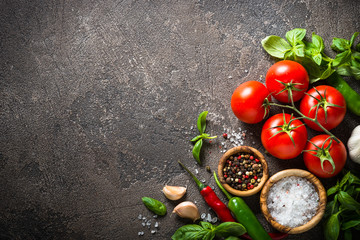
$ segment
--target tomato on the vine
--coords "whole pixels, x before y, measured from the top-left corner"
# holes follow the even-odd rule
[[[338,174],[342,170],[345,165],[347,157],[347,152],[345,147],[343,143],[338,139],[339,143],[334,140],[329,138],[330,136],[326,134],[322,134],[314,137],[308,142],[304,150],[303,156],[304,162],[308,170],[317,176],[323,178],[329,178],[334,176]]]
[[[262,121],[267,114],[270,106],[266,106],[266,101],[270,101],[271,98],[269,92],[265,86],[265,85],[260,82],[256,81],[247,81],[247,82],[240,84],[235,90],[232,95],[231,102],[231,107],[233,112],[237,118],[244,122],[253,124]]]
[[[301,153],[305,146],[307,141],[307,130],[303,123],[300,120],[296,119],[289,114],[281,113],[283,114],[277,114],[271,117],[267,120],[263,126],[261,134],[261,140],[264,147],[270,154],[280,159],[289,159],[297,157]]]
[[[300,64],[294,61],[286,60],[282,60],[272,65],[269,69],[266,75],[266,80],[265,78],[267,88],[274,98],[281,102],[287,103],[291,103],[291,99],[290,92],[294,102],[295,102],[301,99],[308,88],[309,84],[309,77],[307,72],[304,67]]]
[[[346,111],[346,104],[345,100],[343,96],[338,90],[333,87],[325,85],[321,85],[309,90],[301,101],[300,106],[300,111],[306,116],[311,118],[315,118],[317,110],[317,119],[319,122],[325,129],[330,130],[334,128],[340,124],[344,118]],[[311,128],[318,131],[323,131],[318,125],[311,121],[304,119],[305,123]]]

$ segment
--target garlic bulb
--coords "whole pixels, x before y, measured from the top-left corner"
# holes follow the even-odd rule
[[[183,218],[186,218],[194,220],[192,221],[194,222],[199,219],[200,219],[200,215],[197,207],[193,202],[189,201],[186,201],[179,204],[174,208],[173,213],[175,213],[179,216]]]
[[[178,200],[185,195],[186,191],[186,189],[185,187],[177,186],[170,186],[166,185],[162,190],[165,196],[170,200]]]
[[[349,155],[352,160],[357,163],[360,164],[360,125],[358,125],[358,126],[354,128],[350,137],[347,144],[349,152]]]

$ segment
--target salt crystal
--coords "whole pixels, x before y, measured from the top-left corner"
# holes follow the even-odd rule
[[[207,181],[204,179],[202,179],[201,182],[204,183]]]
[[[139,232],[138,233],[139,237],[140,236],[144,235],[144,233],[145,232],[141,231]]]
[[[159,227],[159,223],[157,222],[155,222],[154,227],[157,228]]]
[[[211,222],[212,218],[209,212],[206,219],[207,222]]]
[[[198,170],[196,168],[195,170],[195,174],[198,174]]]
[[[205,219],[206,217],[206,213],[202,213],[201,215],[201,219]]]
[[[218,217],[214,217],[211,221],[212,223],[216,223],[218,219],[216,218]]]
[[[156,230],[151,230],[151,234],[155,234],[156,232]]]
[[[267,201],[269,211],[272,216],[276,221],[282,225],[290,227],[297,227],[302,225],[309,221],[316,213],[319,203],[319,197],[314,187],[308,180],[304,178],[291,176],[283,179],[274,184],[270,189]]]
[[[152,217],[156,219],[158,216],[159,215],[155,215]]]
[[[139,221],[140,220],[142,219],[142,215],[140,213],[138,216]]]
[[[142,222],[142,226],[145,227],[146,225],[146,223],[144,222]]]

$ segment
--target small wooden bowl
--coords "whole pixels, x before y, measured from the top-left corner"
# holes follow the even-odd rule
[[[260,204],[261,210],[267,221],[276,229],[281,232],[292,234],[297,234],[305,232],[317,225],[324,215],[327,199],[326,191],[319,179],[309,172],[304,170],[298,169],[287,169],[279,172],[269,178],[262,190],[260,197]],[[319,196],[319,204],[315,216],[303,225],[293,228],[279,224],[270,214],[267,205],[267,200],[269,193],[270,188],[278,181],[284,178],[290,176],[295,176],[305,178],[311,183],[312,183]]]
[[[257,149],[247,146],[238,146],[228,150],[221,158],[218,165],[218,173],[219,179],[224,188],[229,192],[234,195],[244,197],[250,196],[255,194],[259,192],[264,185],[269,176],[267,163],[264,157]],[[250,190],[245,191],[237,190],[233,188],[229,185],[227,184],[223,175],[223,169],[225,165],[227,159],[231,156],[238,153],[248,153],[253,155],[258,159],[259,159],[263,168],[263,175],[259,184],[259,185],[254,188]]]

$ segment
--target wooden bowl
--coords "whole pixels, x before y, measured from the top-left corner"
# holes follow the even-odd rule
[[[277,173],[271,177],[269,179],[264,186],[261,193],[260,198],[260,204],[261,210],[267,221],[276,229],[281,232],[292,234],[297,234],[305,232],[317,225],[324,215],[327,199],[326,191],[324,187],[320,181],[314,175],[307,171],[299,169],[287,169],[289,170],[284,170]],[[315,215],[308,222],[303,225],[293,228],[279,224],[270,214],[267,205],[267,200],[269,193],[270,188],[278,181],[284,178],[290,176],[294,176],[301,177],[307,179],[311,183],[312,183],[319,196],[319,201],[318,208]]]
[[[259,151],[254,148],[247,146],[238,146],[228,150],[221,158],[218,165],[218,173],[219,179],[224,188],[229,192],[234,195],[244,197],[250,196],[255,194],[259,192],[264,185],[269,176],[267,163],[264,157]],[[231,186],[227,184],[223,175],[223,171],[222,171],[225,165],[227,159],[231,156],[238,153],[248,153],[253,155],[258,159],[259,159],[263,168],[263,175],[260,182],[257,186],[250,190],[243,191],[232,188]]]

